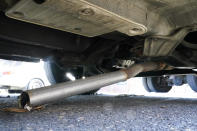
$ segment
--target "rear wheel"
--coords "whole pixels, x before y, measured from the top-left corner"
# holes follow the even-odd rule
[[[143,78],[143,81],[144,87],[148,92],[152,92],[165,93],[170,91],[172,87],[173,86],[169,86],[168,83],[167,78],[163,77],[146,77],[148,78]]]
[[[188,75],[186,76],[187,82],[193,91],[197,92],[197,76],[193,75]]]
[[[84,77],[87,77],[95,75],[102,73],[103,72],[101,72],[95,67],[83,67],[67,68],[63,68],[60,66],[54,61],[50,59],[50,60],[45,61],[44,66],[45,71],[48,79],[49,81],[52,85],[63,82],[70,81],[70,80],[66,75],[67,73],[71,73],[76,79],[80,79]],[[89,92],[83,94],[85,95],[88,95],[96,93],[99,90],[96,90],[94,91]]]
[[[142,78],[142,80],[144,88],[147,92],[151,92],[151,91],[148,86],[147,82],[147,78]]]
[[[65,70],[61,69],[58,65],[58,63],[57,65],[54,61],[48,60],[44,62],[44,67],[46,75],[50,83],[53,85],[57,83],[60,83],[66,81],[68,80],[65,78]]]

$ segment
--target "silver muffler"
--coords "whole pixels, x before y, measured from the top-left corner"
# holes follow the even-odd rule
[[[31,90],[22,93],[20,97],[19,98],[19,106],[22,108],[31,109],[31,107],[49,103],[52,102],[63,99],[63,98],[72,96],[89,92],[94,90],[99,89],[102,87],[117,83],[123,81],[124,81],[139,74],[139,73],[144,72],[150,71],[163,69],[164,65],[164,64],[152,62],[146,62],[148,63],[137,64],[127,69],[122,70],[110,73],[103,74],[91,77],[84,79],[77,80],[73,82],[74,81],[71,81],[50,86],[48,87]]]

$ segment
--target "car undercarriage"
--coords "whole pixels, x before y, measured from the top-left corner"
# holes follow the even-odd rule
[[[177,75],[196,74],[197,62],[197,0],[0,0],[0,58],[13,60],[28,61],[38,61],[42,59],[46,61],[46,66],[49,78],[52,83],[60,83],[68,80],[64,77],[65,72],[72,72],[76,78],[81,78],[114,71],[123,70],[136,64],[149,62],[162,63],[166,64],[161,70],[151,70],[140,72],[137,76],[149,77],[150,76]]]
[[[160,1],[152,0],[141,0],[137,1],[133,0],[116,1],[108,0],[57,0],[3,0],[0,2],[1,8],[0,21],[0,37],[1,41],[0,56],[6,59],[11,59],[27,61],[35,61],[39,59],[44,59],[51,56],[63,67],[90,66],[95,66],[101,71],[112,71],[130,66],[134,63],[149,61],[164,61],[174,68],[180,68],[185,70],[196,68],[196,47],[197,40],[195,39],[197,35],[196,30],[197,1],[193,0],[189,1],[185,0],[164,0]]]

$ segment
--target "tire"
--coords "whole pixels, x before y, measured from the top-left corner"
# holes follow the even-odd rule
[[[147,92],[151,92],[151,91],[148,86],[147,82],[147,78],[142,78],[142,80],[144,88]]]
[[[27,90],[31,90],[43,87],[45,86],[44,83],[41,79],[36,78],[31,80],[30,80],[27,86]]]
[[[74,75],[76,79],[82,78],[84,72],[85,76],[87,77],[92,76],[100,73],[98,72],[100,71],[96,71],[96,68],[90,67],[92,68],[84,68],[85,70],[85,72],[82,71],[84,70],[79,69],[75,70],[69,69],[63,69],[56,63],[51,59],[48,59],[48,60],[44,62],[44,67],[47,77],[49,81],[52,85],[59,83],[65,82],[67,81],[71,81],[67,78],[66,78],[65,74],[68,72],[70,72]],[[82,94],[80,95],[90,95],[94,94],[99,90],[96,90]]]
[[[191,88],[193,91],[197,92],[197,76],[193,75],[187,75],[186,78],[188,84]]]
[[[164,77],[147,77],[145,82],[145,80],[144,79],[145,86],[144,86],[147,91],[150,92],[165,93],[169,92],[172,88],[172,86],[168,86],[168,83]]]
[[[44,62],[44,69],[47,77],[49,81],[52,85],[63,82],[67,81],[65,77],[65,71],[59,67],[58,66],[55,62],[51,60],[48,60]]]

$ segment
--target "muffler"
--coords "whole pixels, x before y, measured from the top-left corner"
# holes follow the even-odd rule
[[[85,93],[88,92],[99,89],[102,87],[117,83],[123,81],[124,81],[139,74],[139,73],[144,72],[150,71],[163,69],[164,65],[164,64],[152,62],[146,62],[148,63],[136,64],[131,67],[127,69],[122,70],[110,73],[103,74],[86,78],[87,79],[82,79],[74,81],[75,82],[71,81],[50,86],[48,87],[31,90],[23,92],[19,98],[19,106],[26,109],[30,110],[32,108],[31,107],[49,103],[52,102],[63,99],[63,98],[72,96]]]

